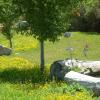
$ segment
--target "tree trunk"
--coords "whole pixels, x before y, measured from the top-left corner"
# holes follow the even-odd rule
[[[9,45],[11,49],[12,47],[12,40],[13,39],[9,38]]]
[[[40,41],[40,71],[43,72],[44,70],[45,63],[44,62],[44,41]]]

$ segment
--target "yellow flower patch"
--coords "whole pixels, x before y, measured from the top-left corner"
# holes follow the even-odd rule
[[[10,57],[2,56],[4,57],[0,57],[0,71],[1,69],[12,68],[20,68],[18,69],[26,68],[24,69],[29,68],[33,67],[33,64],[26,59],[25,59],[21,57]]]
[[[54,94],[48,95],[46,98],[45,96],[45,100],[93,100],[91,96],[87,95],[83,92],[79,92],[73,95],[65,93],[67,94]]]
[[[14,50],[15,51],[20,51],[27,50],[33,48],[37,48],[37,44],[38,44],[37,40],[36,40],[32,37],[31,36],[27,36],[23,35],[23,36],[19,34],[19,35],[14,36],[13,46]]]

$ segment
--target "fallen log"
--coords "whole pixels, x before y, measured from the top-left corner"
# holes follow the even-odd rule
[[[97,78],[90,76],[78,73],[78,72],[71,71],[67,73],[64,78],[65,81],[70,83],[75,82],[79,83],[79,84],[84,86],[89,89],[93,91],[96,96],[100,96],[100,78]]]

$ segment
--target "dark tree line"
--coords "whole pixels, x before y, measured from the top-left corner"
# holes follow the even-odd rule
[[[89,8],[88,7],[88,12],[85,6],[84,8],[84,5],[82,5],[79,7],[80,8],[76,10],[73,15],[73,21],[72,19],[70,30],[73,31],[79,31],[92,32],[96,32],[100,33],[100,1],[96,0],[97,1],[99,2],[93,2],[92,5],[94,4],[95,5]]]

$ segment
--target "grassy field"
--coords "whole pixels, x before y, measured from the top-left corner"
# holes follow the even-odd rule
[[[66,48],[71,47],[73,47],[74,51],[73,52],[73,58],[88,60],[88,59],[91,60],[100,60],[100,35],[91,33],[84,33],[78,32],[74,32],[70,38],[60,37],[60,40],[54,43],[50,42],[45,42],[45,63],[47,64],[51,64],[53,61],[61,59],[65,59],[70,57],[68,51],[66,51]],[[13,45],[14,50],[12,55],[10,56],[20,56],[26,58],[34,63],[39,63],[40,59],[40,53],[39,42],[33,38],[31,37],[27,37],[19,35],[15,35],[13,39],[13,43],[14,47]],[[0,44],[5,44],[3,45],[8,46],[8,41],[2,36],[0,36]],[[83,49],[86,44],[87,44],[89,48],[88,50],[88,54],[86,58],[83,54]]]
[[[65,48],[72,47],[73,47],[74,51],[73,52],[73,58],[81,59],[88,60],[86,59],[93,60],[100,60],[100,35],[92,34],[88,34],[88,35],[84,33],[76,32],[77,33],[72,33],[72,37],[70,38],[61,37],[60,41],[54,42],[56,43],[49,42],[45,42],[45,63],[47,64],[51,64],[53,61],[61,59],[65,59],[70,57],[69,54],[69,52],[65,50],[67,49]],[[37,48],[28,50],[24,52],[20,52],[20,56],[26,57],[27,54],[27,58],[31,61],[35,63],[39,63],[40,59],[40,51],[39,44],[38,42]],[[86,58],[83,54],[83,49],[86,44],[87,44],[89,48],[87,57]]]
[[[8,56],[1,56],[0,59],[0,100],[73,100],[73,98],[76,100],[100,100],[100,97],[94,99],[93,97],[92,99],[92,94],[82,87],[77,85],[78,84],[70,85],[70,86],[65,83],[59,83],[49,82],[48,80],[49,68],[51,63],[56,60],[69,58],[70,57],[68,51],[66,51],[66,48],[69,47],[73,47],[74,51],[73,52],[73,58],[75,58],[85,60],[100,60],[100,35],[92,33],[86,34],[88,33],[73,32],[71,37],[70,38],[60,37],[60,40],[54,43],[48,42],[50,41],[45,42],[45,57],[46,69],[44,74],[42,76],[39,70],[40,54],[39,42],[35,39],[33,37],[18,35],[16,34],[13,38],[13,51],[12,55]],[[4,36],[0,34],[0,44],[9,47],[8,41]],[[86,44],[89,46],[87,58],[83,54],[83,49]],[[80,87],[82,91],[77,91],[77,89],[80,89]]]

